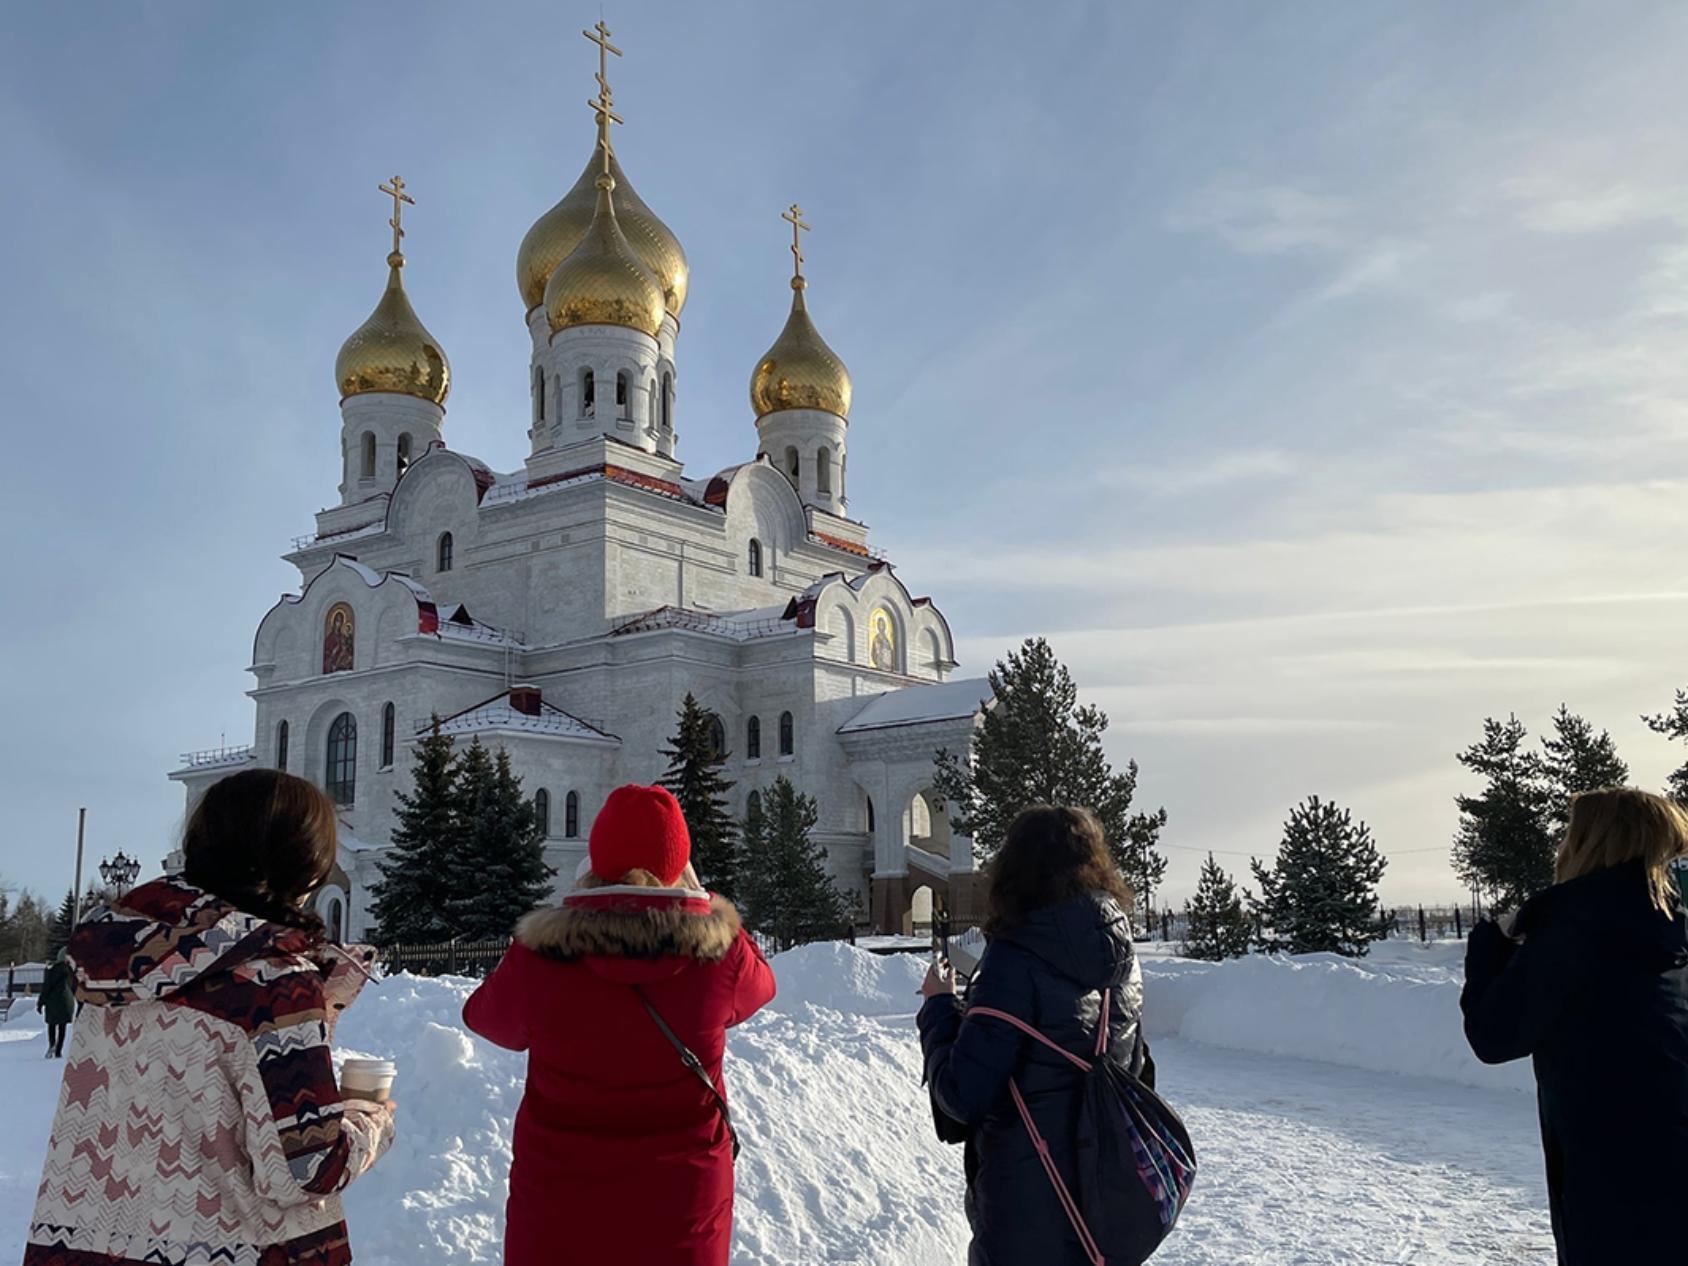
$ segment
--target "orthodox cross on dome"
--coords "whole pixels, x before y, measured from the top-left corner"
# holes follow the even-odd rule
[[[609,42],[611,31],[601,19],[592,30],[582,30],[583,36],[598,47],[599,67],[596,77],[599,89],[597,97],[588,101],[588,106],[594,111],[598,125],[598,143],[602,153],[603,174],[608,175],[613,148],[610,136],[610,125],[625,122],[613,110],[613,94],[607,78],[607,58],[610,53],[622,57],[622,51]]]
[[[811,226],[802,218],[803,214],[799,205],[795,203],[780,217],[792,225],[792,244],[790,248],[794,258],[794,278],[802,278],[801,266],[804,259],[800,244],[800,232],[810,230]]]
[[[407,187],[401,176],[395,175],[389,181],[378,186],[379,191],[390,196],[393,201],[393,214],[389,221],[393,234],[392,255],[401,258],[401,240],[404,234],[401,224],[402,204],[415,204],[415,200],[403,190]]]

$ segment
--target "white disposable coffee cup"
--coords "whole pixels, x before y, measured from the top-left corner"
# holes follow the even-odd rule
[[[396,1066],[392,1061],[377,1059],[345,1059],[341,1069],[341,1087],[343,1096],[384,1103],[389,1097],[392,1085],[396,1076]]]

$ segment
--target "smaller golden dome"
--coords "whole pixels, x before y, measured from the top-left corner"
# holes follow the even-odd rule
[[[620,228],[612,200],[615,179],[607,173],[598,176],[596,209],[590,225],[576,248],[553,270],[542,297],[552,332],[583,325],[610,325],[631,328],[656,338],[667,310],[662,284],[635,252]]]
[[[571,253],[588,232],[596,207],[596,182],[603,164],[597,150],[569,191],[531,226],[518,249],[517,280],[527,310],[543,302],[547,282],[559,263]],[[614,178],[616,213],[620,228],[639,259],[655,274],[663,287],[667,310],[678,319],[686,299],[689,283],[689,266],[683,249],[673,233],[638,196],[612,152],[609,172]]]
[[[799,275],[792,278],[793,298],[791,312],[778,338],[756,366],[750,385],[750,399],[757,418],[783,409],[816,409],[847,418],[852,398],[852,382],[845,366],[820,335],[809,316],[804,298],[806,279]]]
[[[400,271],[405,258],[395,250],[388,258],[390,272],[387,287],[371,316],[344,342],[336,360],[335,377],[342,398],[373,392],[405,393],[443,405],[450,388],[450,365],[442,349],[417,316],[403,287]]]

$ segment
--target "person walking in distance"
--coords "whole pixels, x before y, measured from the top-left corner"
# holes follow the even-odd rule
[[[1470,930],[1461,1003],[1469,1046],[1485,1064],[1531,1057],[1535,1072],[1552,1226],[1561,1266],[1676,1262],[1688,1255],[1674,1211],[1688,1182],[1688,923],[1676,867],[1688,854],[1688,813],[1671,800],[1636,790],[1610,788],[1576,796],[1555,865],[1556,883],[1524,904],[1508,927],[1486,919]]]
[[[775,992],[774,976],[729,901],[702,890],[689,864],[690,836],[677,801],[663,788],[629,786],[613,791],[594,821],[589,840],[589,866],[561,906],[524,916],[506,957],[463,1007],[466,1026],[501,1047],[528,1053],[527,1082],[514,1129],[504,1253],[505,1266],[554,1266],[566,1262],[645,1266],[726,1266],[731,1248],[734,1165],[737,1146],[722,1075],[726,1031],[769,1003]]]
[[[44,975],[41,993],[37,1003],[38,1011],[44,1016],[47,1032],[47,1058],[62,1058],[67,1029],[74,1018],[76,1002],[73,987],[73,973],[66,960],[66,951],[61,949]]]
[[[1010,1015],[1036,1028],[1047,1040],[1073,1055],[1110,1058],[1152,1086],[1152,1067],[1139,1037],[1143,992],[1128,915],[1132,894],[1112,863],[1099,821],[1086,809],[1044,806],[1024,810],[1011,825],[989,872],[987,940],[964,1011],[947,963],[933,963],[921,990],[926,999],[917,1020],[934,1109],[965,1133],[966,1210],[972,1233],[968,1266],[1087,1266],[1094,1260],[1040,1164],[1039,1148],[1014,1100],[1021,1098],[1067,1189],[1075,1188],[1076,1128],[1085,1087],[1069,1060],[999,1017]]]
[[[372,1165],[393,1140],[393,1104],[341,1098],[328,1045],[337,1016],[368,977],[356,960],[328,945],[322,925],[303,905],[334,865],[337,828],[334,805],[308,781],[273,770],[247,770],[210,786],[191,816],[183,837],[183,876],[147,882],[76,928],[66,951],[84,1009],[74,1029],[35,1210],[28,1231],[23,1266],[144,1266],[151,1263],[229,1263],[244,1266],[346,1266],[352,1257],[338,1193]]]

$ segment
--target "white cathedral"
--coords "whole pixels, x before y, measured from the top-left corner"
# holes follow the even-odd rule
[[[600,53],[597,145],[579,180],[527,232],[516,255],[517,281],[531,343],[529,457],[507,474],[448,446],[444,415],[452,377],[447,356],[416,315],[402,281],[402,180],[383,187],[395,203],[387,285],[373,313],[344,343],[336,362],[342,468],[339,498],[286,556],[302,578],[258,623],[253,652],[255,736],[252,746],[190,754],[170,777],[184,785],[190,807],[211,783],[245,767],[276,766],[319,782],[340,807],[339,863],[317,906],[337,938],[370,934],[370,889],[394,823],[394,791],[410,789],[411,746],[437,716],[453,738],[503,747],[545,823],[547,859],[565,885],[583,856],[595,809],[616,785],[660,779],[682,699],[690,691],[710,713],[738,817],[782,774],[819,803],[817,839],[863,920],[879,931],[905,930],[939,898],[957,915],[970,914],[976,885],[971,841],[953,833],[932,784],[936,749],[964,750],[990,688],[984,679],[952,680],[953,638],[944,616],[869,548],[867,526],[848,516],[847,436],[852,382],[807,313],[797,207],[790,209],[794,262],[790,316],[750,376],[756,447],[750,459],[705,478],[688,477],[679,459],[678,340],[690,269],[678,239],[632,189],[608,140],[614,113]],[[611,53],[603,24],[589,37]]]

